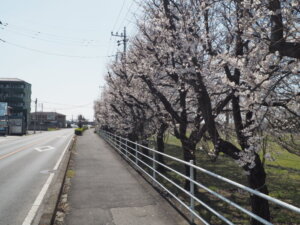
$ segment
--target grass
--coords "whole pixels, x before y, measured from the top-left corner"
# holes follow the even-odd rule
[[[298,170],[296,171],[300,172],[300,157],[290,153],[286,151],[279,151],[279,153],[278,151],[274,157],[273,155],[274,161],[268,161],[266,162],[268,166],[280,167],[289,169]]]
[[[47,131],[55,131],[59,129],[56,128],[48,128]]]
[[[75,171],[71,169],[68,169],[66,176],[68,178],[73,178],[75,175]]]
[[[274,161],[265,161],[265,168],[267,175],[267,185],[271,196],[296,206],[300,208],[300,157],[287,152],[274,143],[270,143],[268,151],[272,149]],[[206,153],[198,150],[196,153],[196,164],[199,166],[223,176],[240,183],[247,185],[247,180],[244,171],[230,158],[221,154],[216,162],[212,162]],[[211,189],[236,202],[249,209],[250,209],[249,198],[249,194],[242,191],[235,187],[203,174],[197,173],[197,180]],[[198,189],[198,197],[218,211],[227,218],[238,224],[249,224],[249,217],[213,196],[202,189]],[[284,209],[275,205],[270,204],[272,223],[277,224],[300,224],[300,215]],[[180,141],[173,136],[169,135],[166,140],[165,153],[173,156],[182,159],[182,153]],[[222,224],[218,219],[198,204],[196,208],[204,218],[212,224]],[[170,160],[166,160],[167,165],[180,172],[184,173],[184,167],[175,161]],[[166,176],[171,178],[183,187],[184,179],[172,172],[166,172]],[[184,194],[167,182],[160,180],[180,197],[188,202]]]

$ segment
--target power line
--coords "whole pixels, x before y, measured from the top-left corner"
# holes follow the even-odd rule
[[[126,0],[123,0],[123,2],[118,14],[117,18],[113,26],[112,30],[114,30],[119,20],[121,14],[124,8]],[[112,55],[112,51],[114,50],[111,51],[112,44],[112,40],[111,37],[112,37],[111,35],[109,45],[107,49],[107,55]]]
[[[39,102],[43,104],[44,105],[43,108],[59,110],[72,110],[86,107],[94,104],[92,103],[94,102],[90,102],[86,104],[80,105],[72,105],[60,103],[56,103],[45,101],[40,100]],[[50,105],[58,105],[65,106],[67,107],[55,108],[57,107],[47,106],[47,104]],[[34,105],[36,101],[35,101],[31,100],[33,101],[31,101]]]
[[[28,34],[17,31],[6,27],[7,28],[2,28],[2,30],[8,32],[12,33],[16,35],[20,35],[28,38],[41,41],[46,42],[53,44],[68,45],[82,47],[93,47],[98,46],[95,41],[91,40],[87,40],[73,41],[61,40],[51,39],[40,37],[39,33],[35,34]]]
[[[118,21],[123,10],[125,5],[126,0],[123,0],[123,2],[121,8],[119,12],[116,20],[114,25],[112,29],[114,30],[116,25],[117,25]]]
[[[138,10],[142,7],[141,3],[137,3],[136,5],[137,5],[136,9],[134,10],[133,15],[135,18],[135,20],[137,20],[137,16],[136,18]],[[127,20],[128,22],[126,26],[127,26],[131,23],[135,25],[136,25],[136,21]],[[130,32],[131,33],[132,33],[134,28],[136,28],[136,26],[132,26]]]
[[[6,41],[7,40],[0,39],[0,42],[16,47],[30,51],[35,52],[42,54],[55,56],[66,57],[73,58],[90,59],[94,59],[106,57],[108,56],[88,56],[70,55],[58,53],[53,53],[37,49],[35,49],[24,46],[14,43]]]
[[[124,22],[132,8],[135,2],[134,0],[132,0],[132,1],[127,9],[127,10],[124,15],[125,15],[125,16],[120,23],[120,25],[118,29],[116,30],[120,30],[124,23]],[[124,0],[121,8],[118,14],[118,16],[114,25],[112,29],[113,30],[115,30],[115,28],[118,23],[123,10],[125,5],[125,0]],[[112,44],[110,42],[109,47],[109,49],[107,54],[112,55],[114,50],[115,50],[115,48],[111,50],[111,48]],[[138,3],[138,9],[140,5]]]
[[[0,23],[2,29],[6,29],[8,28],[16,30],[24,30],[22,31],[29,33],[27,32],[34,33],[31,35],[40,35],[49,36],[55,38],[57,38],[61,40],[69,41],[73,41],[80,42],[85,40],[90,41],[100,42],[100,40],[93,39],[81,38],[77,38],[66,36],[65,36],[54,34],[49,33],[38,30],[35,30],[26,28],[16,25],[14,25],[10,23]]]
[[[82,105],[74,105],[62,103],[51,102],[47,101],[39,100],[43,103],[55,105],[62,105],[66,106],[79,107],[89,105],[93,103],[94,102],[90,102]]]
[[[84,108],[90,105],[92,105],[92,103],[89,104],[80,106],[64,108],[49,107],[47,107],[45,108],[59,110],[63,111],[67,111],[71,110],[80,109]]]
[[[129,20],[128,17],[129,13],[132,11],[132,7],[134,6],[135,1],[132,1],[128,8],[127,9],[126,13],[123,15],[125,15],[120,24],[120,27],[117,29],[120,30],[123,25],[127,22],[127,25],[123,26],[126,27],[131,24],[135,24],[135,23]],[[134,11],[135,14],[139,9],[141,6],[140,4],[136,4],[137,6],[135,10]],[[125,44],[126,45],[129,40],[129,39],[126,38],[126,44],[123,39],[124,49],[126,48]],[[112,55],[114,50],[113,50],[108,53],[111,55]],[[120,41],[118,41],[118,46],[120,45]],[[132,31],[134,27],[133,28],[129,30]],[[118,36],[118,34],[116,35],[112,35],[114,36]],[[119,17],[118,15],[118,19],[119,21]],[[110,48],[111,50],[111,46],[110,44]],[[124,52],[126,52],[125,49]],[[119,37],[121,37],[120,35]]]
[[[119,31],[122,27],[123,25],[124,27],[124,22],[126,19],[134,3],[134,1],[132,1],[132,2],[128,8],[126,13],[123,19],[121,24],[120,25],[118,29]]]

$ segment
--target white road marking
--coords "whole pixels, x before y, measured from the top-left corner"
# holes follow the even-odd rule
[[[54,147],[50,146],[44,146],[40,147],[36,147],[35,150],[41,152],[43,152],[55,149]]]
[[[35,200],[30,210],[22,224],[23,225],[31,225],[32,222],[37,213],[38,210],[44,198],[53,179],[54,175],[54,173],[51,173],[48,178],[46,182]],[[72,137],[63,151],[61,155],[53,169],[53,170],[57,170],[62,160],[65,153],[68,149],[70,146],[70,144],[73,139],[73,134]]]
[[[48,178],[42,189],[37,197],[34,202],[22,225],[31,225],[31,223],[33,220],[38,210],[39,206],[40,206],[45,195],[51,183],[54,176],[54,173],[51,173]]]

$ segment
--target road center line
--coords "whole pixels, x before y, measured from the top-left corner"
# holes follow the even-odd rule
[[[7,154],[0,156],[0,160],[1,160],[8,157],[20,152],[29,148],[37,144],[39,144],[43,142],[45,140],[49,138],[45,138],[43,139],[38,141],[25,146],[23,146],[19,148],[15,151],[13,152],[11,152]]]
[[[22,225],[31,225],[32,222],[35,217],[40,206],[44,198],[53,179],[54,175],[54,173],[51,173],[43,186],[43,187],[35,200],[33,204]],[[68,149],[69,148],[74,136],[75,135],[72,135],[70,140],[65,148],[61,154],[58,160],[53,169],[53,170],[57,170],[62,160],[65,153]]]
[[[15,154],[27,149],[28,148],[29,148],[37,144],[43,143],[43,141],[48,140],[49,140],[49,137],[45,137],[47,138],[44,138],[36,142],[29,144],[25,146],[23,146],[17,149],[16,151],[8,153],[4,155],[0,155],[0,160],[4,159],[5,158],[9,157]],[[54,137],[53,140],[55,139]]]

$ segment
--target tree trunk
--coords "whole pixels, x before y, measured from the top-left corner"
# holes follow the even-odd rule
[[[249,187],[258,191],[264,194],[268,195],[268,189],[266,183],[266,174],[262,163],[260,159],[258,154],[255,153],[255,165],[253,169],[249,169],[249,165],[244,165],[243,169],[250,174],[247,176],[248,182]],[[250,195],[251,207],[253,213],[259,216],[268,221],[270,221],[270,216],[269,205],[268,201],[259,197],[255,195]],[[235,160],[237,160],[241,157],[239,156],[240,150],[235,146],[229,142],[219,139],[219,145],[220,151],[224,153]],[[260,225],[263,224],[254,219],[252,219],[251,222],[252,225]]]
[[[190,142],[186,140],[181,140],[182,143],[183,153],[184,160],[187,162],[190,162],[190,160],[193,160],[195,165],[196,163],[196,159],[195,154],[196,144]],[[185,175],[188,177],[190,177],[190,166],[186,165],[185,166]],[[184,188],[189,191],[190,189],[190,181],[186,180],[185,179],[185,183]],[[194,178],[196,181],[196,171],[194,168]]]
[[[164,123],[159,127],[156,139],[157,141],[157,151],[163,153],[164,153],[164,134],[168,127],[168,125]],[[159,154],[157,156],[158,163],[159,161],[161,164],[165,164],[163,155]],[[159,172],[163,172],[165,171],[165,167],[164,167],[159,164],[157,165],[157,169]]]
[[[293,42],[287,42],[284,37],[284,30],[283,19],[281,11],[282,8],[280,0],[270,0],[269,3],[269,8],[274,14],[270,16],[271,24],[271,36],[270,34],[271,40],[269,50],[274,53],[277,51],[279,52],[281,56],[287,56],[293,58],[300,59],[300,43],[296,42],[292,43]]]
[[[249,171],[251,173],[247,176],[249,185],[251,188],[256,190],[267,195],[269,194],[267,186],[265,182],[266,182],[266,174],[262,163],[258,155],[256,153],[255,163],[255,167]],[[252,210],[252,212],[268,221],[270,221],[270,216],[269,205],[268,201],[255,195],[250,195],[251,204]],[[251,223],[253,225],[261,225],[262,223],[252,218]]]

